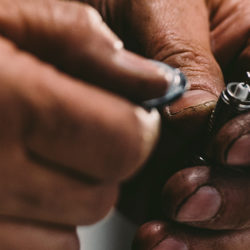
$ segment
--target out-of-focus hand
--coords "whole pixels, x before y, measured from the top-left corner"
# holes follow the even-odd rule
[[[158,111],[149,113],[133,103],[164,94],[168,86],[165,73],[151,62],[124,50],[121,42],[102,21],[98,13],[88,5],[58,1],[8,0],[0,0],[0,7],[0,104],[0,149],[1,166],[0,171],[0,200],[1,230],[0,249],[79,249],[74,229],[75,225],[93,223],[106,215],[116,201],[120,182],[134,174],[148,157],[157,140],[160,125]],[[117,93],[113,95],[110,90]]]

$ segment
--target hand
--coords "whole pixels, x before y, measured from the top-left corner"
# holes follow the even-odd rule
[[[148,113],[127,99],[136,102],[164,94],[168,86],[164,73],[149,61],[124,50],[121,42],[105,25],[96,11],[86,5],[58,1],[0,0],[0,49],[1,53],[0,64],[1,69],[0,76],[0,108],[1,120],[0,125],[1,149],[0,196],[1,202],[0,213],[4,222],[1,222],[1,235],[6,235],[0,239],[0,249],[48,249],[79,249],[74,229],[75,225],[92,223],[105,216],[116,201],[120,182],[134,174],[148,157],[157,140],[159,132],[159,116],[157,112]],[[120,94],[118,95],[102,90],[99,86]],[[31,237],[27,243],[27,234]]]
[[[159,250],[170,250],[174,249],[179,250],[245,250],[249,249],[250,241],[249,237],[250,231],[250,201],[248,197],[250,188],[250,177],[249,172],[250,162],[249,155],[250,113],[240,116],[230,121],[221,129],[216,137],[211,144],[210,156],[217,160],[217,166],[200,166],[184,169],[173,175],[167,182],[163,190],[163,208],[165,216],[165,220],[152,221],[143,225],[138,231],[134,243],[133,249],[138,250],[146,250],[150,249]],[[171,222],[173,221],[179,222],[178,224]]]
[[[184,159],[197,150],[192,148],[192,142],[197,142],[204,129],[211,111],[223,86],[222,75],[213,55],[218,59],[228,81],[234,77],[239,81],[243,75],[238,69],[245,71],[249,64],[249,47],[247,41],[249,37],[249,10],[247,1],[207,1],[207,7],[203,1],[143,1],[126,1],[122,10],[125,15],[125,21],[120,18],[123,25],[121,30],[116,24],[112,27],[127,41],[125,44],[136,51],[139,47],[142,54],[164,61],[174,66],[179,66],[189,78],[191,85],[191,90],[182,99],[164,111],[166,119],[166,132],[163,153],[168,160],[165,164],[165,169],[157,168],[154,161],[153,168],[149,167],[131,183],[127,187],[125,201],[121,206],[122,210],[126,204],[126,212],[131,215],[131,211],[139,212],[145,218],[155,216],[159,203],[159,197],[156,197],[168,175],[183,165]],[[223,174],[213,172],[213,176],[206,166],[202,172],[199,167],[177,173],[178,178],[174,176],[172,180],[172,185],[166,184],[167,189],[164,200],[168,205],[170,212],[166,211],[168,216],[176,220],[174,215],[179,204],[197,188],[213,180],[217,185],[222,193],[230,194],[224,199],[225,214],[221,213],[217,220],[202,223],[204,228],[227,229],[247,228],[248,218],[248,207],[246,199],[241,198],[248,196],[248,178],[240,176],[233,181],[225,178]],[[182,226],[171,227],[161,221],[144,226],[139,232],[135,249],[151,249],[158,244],[159,249],[202,249],[249,249],[249,231],[215,232],[197,230]],[[215,158],[224,164],[249,165],[249,159],[247,150],[249,146],[249,139],[244,137],[245,141],[239,145],[234,144],[236,151],[228,159],[223,158],[225,150],[236,138],[249,133],[248,114],[243,117],[239,117],[229,123],[222,134],[218,143],[218,149]],[[208,200],[215,191],[205,190],[200,199]],[[209,212],[216,212],[222,201],[218,198]],[[170,238],[174,236],[186,242],[187,246],[180,245]],[[199,212],[203,215],[207,204],[200,202]],[[122,16],[111,12],[108,16],[111,20]],[[190,183],[193,177],[198,176],[195,184]],[[225,184],[222,188],[218,183],[222,179]],[[200,227],[200,222],[195,224],[191,220],[190,224]],[[237,66],[234,71],[230,70],[237,61]],[[158,161],[162,161],[165,156],[158,156]],[[202,183],[199,175],[205,176]],[[245,206],[244,213],[238,211]],[[232,193],[232,189],[237,186],[236,192]],[[140,195],[136,197],[131,197],[134,193]],[[209,25],[208,19],[209,15],[211,20]],[[183,179],[187,181],[182,185]],[[134,218],[139,218],[137,213]],[[108,10],[114,10],[111,6]],[[231,202],[236,206],[230,206]],[[211,23],[211,30],[208,29]],[[180,189],[175,190],[179,185]],[[235,131],[234,135],[230,131]],[[161,241],[170,239],[170,241]]]

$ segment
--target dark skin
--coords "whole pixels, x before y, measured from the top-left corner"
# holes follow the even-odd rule
[[[101,22],[88,6],[74,3],[58,3],[58,1],[26,1],[14,8],[9,1],[2,1],[2,7],[0,28],[4,38],[1,44],[3,51],[2,69],[7,74],[2,76],[3,88],[2,93],[11,93],[2,98],[4,105],[11,107],[12,112],[1,112],[14,121],[9,124],[21,124],[13,128],[2,123],[2,129],[6,137],[2,159],[5,166],[5,192],[2,196],[2,214],[21,219],[2,222],[2,229],[6,236],[0,243],[3,249],[27,249],[27,245],[33,249],[48,249],[52,243],[55,249],[79,249],[73,225],[91,223],[103,217],[116,201],[119,183],[134,174],[148,157],[154,146],[157,136],[157,119],[146,125],[134,114],[137,107],[126,100],[90,86],[90,84],[98,85],[134,101],[138,101],[160,95],[167,89],[167,83],[156,67],[144,60],[122,50],[117,38],[105,29],[99,29]],[[229,80],[234,77],[241,79],[240,69],[245,70],[249,64],[248,27],[249,9],[245,0],[235,5],[230,1],[208,1],[207,5],[202,1],[147,1],[106,1],[107,6],[101,1],[87,1],[101,12],[109,25],[124,41],[127,47],[148,57],[163,61],[181,69],[188,76],[192,89],[179,101],[162,111],[165,123],[163,140],[164,158],[160,155],[157,161],[164,162],[166,173],[162,185],[170,175],[183,166],[181,162],[175,162],[175,154],[187,156],[196,150],[189,146],[200,137],[210,114],[224,85],[221,67]],[[155,246],[162,240],[176,237],[181,240],[185,239],[190,249],[236,249],[244,250],[249,246],[248,231],[236,232],[229,234],[216,233],[210,234],[206,232],[198,236],[188,228],[167,226],[164,222],[148,224],[148,228],[142,228],[138,235],[136,247],[140,249],[149,249],[151,245]],[[181,201],[192,193],[192,187],[198,188],[200,184],[212,183],[217,188],[219,173],[212,182],[211,170],[200,172],[204,182],[189,183],[190,177],[198,168],[194,168],[172,177],[176,178],[176,185],[171,185],[171,181],[165,185],[165,201],[172,201],[167,206],[170,211],[176,211],[176,199]],[[213,141],[218,149],[210,154],[221,162],[228,161],[224,153],[233,140],[231,130],[236,131],[234,137],[249,133],[248,115],[244,115],[223,128],[222,135]],[[20,131],[29,131],[24,143],[31,153],[28,158],[18,154],[12,145],[20,145]],[[18,185],[13,193],[22,194],[21,199],[15,200],[12,195],[12,187],[8,188],[8,176],[13,179],[13,172],[17,173],[18,183],[25,183],[20,191]],[[237,229],[239,224],[225,225],[226,219],[218,223],[202,223],[205,228],[219,228]],[[234,29],[224,28],[223,24],[232,16],[239,22],[236,37]],[[238,180],[227,179],[222,175],[225,185],[218,190],[225,193]],[[249,157],[237,157],[238,153],[230,158],[239,165],[249,165]],[[27,242],[11,225],[24,233],[33,231],[32,241]],[[247,218],[241,219],[235,205],[227,211],[233,218],[247,221]],[[105,70],[93,75],[87,65],[103,66]],[[150,141],[145,148],[141,130],[152,133]],[[242,197],[247,197],[247,178],[239,189]],[[89,135],[90,141],[101,143],[84,149],[84,140]],[[16,240],[18,246],[12,246],[7,243],[13,241],[13,233],[23,241]],[[20,72],[12,71],[8,63],[10,57],[11,61]],[[106,144],[105,138],[112,138],[112,151]],[[73,102],[72,107],[65,102],[65,96],[69,96]],[[236,61],[239,68],[234,73],[230,68]],[[39,122],[25,123],[24,117],[31,118]],[[23,172],[13,171],[11,167],[22,166]],[[238,194],[226,200],[225,208]],[[9,86],[14,86],[18,89],[14,92],[9,92]],[[122,67],[113,59],[122,58]],[[22,82],[26,88],[16,87],[17,82]],[[13,44],[26,53],[20,55]],[[172,213],[166,210],[167,216],[176,220]],[[143,65],[143,67],[134,72],[135,65]],[[96,112],[95,106],[104,107],[100,112]],[[21,130],[23,124],[29,124],[28,129]],[[92,131],[93,124],[98,124],[97,130]],[[103,47],[99,53],[94,53],[98,47]],[[106,73],[109,71],[118,73],[111,76]],[[41,44],[41,38],[45,37],[47,42]],[[208,18],[211,14],[211,33]],[[55,22],[55,30],[48,20]],[[183,197],[183,189],[190,191]],[[23,219],[37,223],[23,223]],[[100,100],[100,106],[91,100]],[[95,157],[101,148],[101,157]],[[178,176],[183,176],[187,181],[183,182]],[[128,91],[127,82],[133,83]],[[145,231],[149,242],[145,244]],[[107,61],[116,62],[110,64],[105,68]],[[215,60],[214,55],[220,63],[221,69]],[[37,221],[46,222],[42,227]],[[109,54],[116,55],[107,60]],[[36,88],[30,88],[37,81]],[[89,40],[91,46],[85,47]],[[56,66],[59,71],[55,70],[51,65]],[[16,76],[11,81],[9,76]],[[112,81],[120,84],[111,85]],[[40,13],[38,17],[32,13]],[[130,81],[123,82],[127,77]],[[241,18],[236,18],[238,12]],[[125,150],[122,145],[128,145]],[[161,192],[163,185],[157,191]],[[78,65],[85,65],[83,69]],[[106,162],[107,157],[112,160]],[[239,162],[242,158],[245,162]]]

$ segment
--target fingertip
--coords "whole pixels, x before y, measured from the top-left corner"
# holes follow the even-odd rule
[[[140,227],[137,232],[134,239],[132,249],[135,250],[141,250],[152,249],[159,241],[163,240],[166,235],[165,225],[166,224],[160,221],[153,221],[145,224]]]

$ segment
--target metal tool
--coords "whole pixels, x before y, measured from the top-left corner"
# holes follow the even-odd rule
[[[224,91],[223,91],[211,116],[208,128],[208,134],[211,136],[217,132],[226,122],[232,119],[238,115],[250,110],[250,72],[247,72],[247,80],[244,82],[235,82],[229,83]]]
[[[245,82],[235,82],[229,83],[225,89],[223,90],[217,103],[215,108],[212,113],[209,121],[207,135],[205,139],[207,141],[209,141],[213,135],[214,135],[230,120],[237,116],[246,112],[250,111],[250,72],[247,72],[247,78]],[[189,163],[189,165],[205,165],[209,164],[206,154],[203,153],[198,156],[196,155]]]

